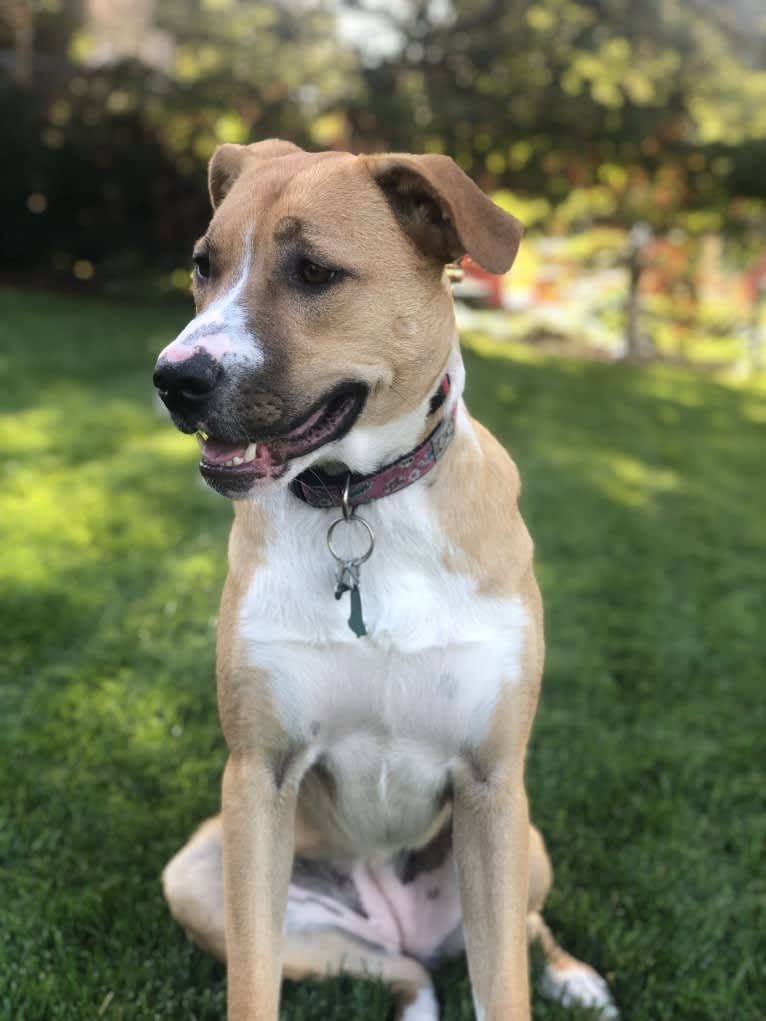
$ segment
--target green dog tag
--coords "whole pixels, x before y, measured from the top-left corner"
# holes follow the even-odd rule
[[[351,610],[348,622],[350,629],[354,632],[357,637],[362,637],[367,635],[367,631],[363,619],[361,598],[358,586],[350,589],[350,608]]]

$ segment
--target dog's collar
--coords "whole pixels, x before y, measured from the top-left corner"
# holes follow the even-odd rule
[[[365,475],[343,473],[331,474],[319,468],[309,468],[296,477],[289,486],[293,494],[312,507],[323,508],[341,507],[344,503],[344,494],[348,483],[347,507],[354,507],[369,503],[402,490],[425,476],[444,454],[454,436],[457,407],[456,401],[452,408],[422,443],[401,458],[384,466],[375,472]],[[431,401],[429,413],[433,414],[445,401],[450,391],[450,377],[446,373]]]

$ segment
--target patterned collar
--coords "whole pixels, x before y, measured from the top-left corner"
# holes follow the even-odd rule
[[[424,441],[406,455],[370,474],[364,475],[343,473],[331,474],[319,468],[309,468],[296,477],[289,486],[294,495],[310,506],[321,508],[341,507],[347,480],[349,481],[348,506],[353,507],[369,503],[402,490],[426,475],[444,454],[454,436],[457,407],[456,401],[449,414],[445,415]],[[450,390],[450,376],[445,374],[431,402],[430,413],[434,413],[445,402]]]

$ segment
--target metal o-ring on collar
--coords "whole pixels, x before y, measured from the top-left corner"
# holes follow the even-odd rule
[[[364,518],[354,515],[347,517],[340,517],[333,521],[327,532],[327,543],[330,553],[337,562],[349,566],[359,566],[369,559],[374,549],[375,535],[373,528]],[[369,547],[363,555],[349,559],[340,555],[334,547],[332,541],[335,530],[339,524],[349,524],[357,523],[362,525],[367,533],[369,541]]]
[[[330,553],[337,562],[347,567],[357,567],[366,562],[373,553],[375,541],[375,534],[373,528],[365,518],[356,515],[356,508],[349,505],[349,498],[351,478],[350,472],[346,479],[342,499],[342,516],[332,522],[327,533],[327,542]],[[336,527],[342,523],[346,524],[353,523],[358,523],[362,525],[367,533],[369,541],[369,547],[363,555],[348,559],[340,555],[334,547],[332,540]]]

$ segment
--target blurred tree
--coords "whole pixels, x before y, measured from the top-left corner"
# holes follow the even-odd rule
[[[279,4],[212,0],[165,0],[155,8],[153,0],[132,4],[89,0],[81,6],[41,0],[36,12],[38,36],[34,79],[22,82],[0,75],[0,117],[6,142],[19,155],[8,168],[1,198],[4,226],[0,241],[0,259],[9,267],[73,273],[82,279],[139,272],[142,265],[176,267],[186,262],[192,239],[205,228],[208,212],[204,175],[207,160],[218,143],[282,135],[304,145],[322,144],[342,120],[336,113],[361,87],[355,53],[336,41],[334,12],[328,0],[287,0]],[[175,277],[185,287],[183,272]]]
[[[1,203],[0,258],[7,265],[99,277],[157,264],[178,268],[207,215],[204,164],[217,143],[282,135],[304,146],[448,152],[487,189],[499,189],[498,200],[523,211],[526,222],[560,234],[598,220],[631,224],[641,219],[660,232],[679,222],[691,234],[743,223],[750,248],[757,244],[763,207],[741,198],[766,198],[766,22],[756,0],[734,0],[724,9],[708,0],[416,0],[44,0],[0,0],[0,121],[14,160],[7,161]]]
[[[378,18],[401,43],[396,51],[366,67],[367,95],[349,110],[355,143],[450,152],[485,185],[504,185],[548,196],[556,204],[581,189],[586,192],[570,204],[569,221],[597,216],[633,221],[640,218],[664,227],[681,207],[717,205],[726,197],[733,174],[755,194],[766,196],[766,178],[745,175],[737,157],[746,146],[766,140],[766,19],[757,20],[757,7],[738,18],[703,0],[522,0],[451,0],[445,5],[423,0],[382,9],[376,0],[348,0],[350,7]]]
[[[356,76],[357,59],[351,50],[342,48],[336,39],[334,10],[328,0],[285,0],[275,3],[238,2],[234,0],[164,0],[157,7],[153,29],[163,31],[173,40],[172,59],[164,69],[173,88],[161,104],[154,104],[156,127],[172,150],[197,158],[206,158],[220,141],[243,141],[281,133],[299,143],[311,143],[311,120],[360,92],[361,83]],[[94,39],[87,29],[74,40],[77,53],[87,61]]]

